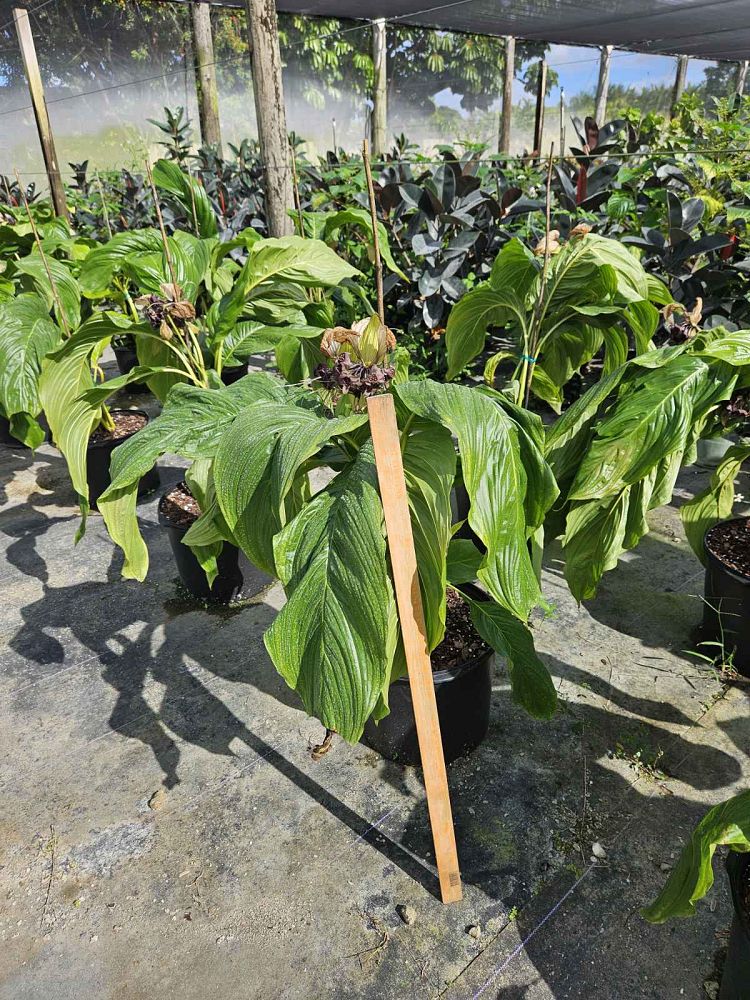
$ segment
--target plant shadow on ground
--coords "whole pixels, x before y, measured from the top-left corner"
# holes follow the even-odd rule
[[[403,813],[396,832],[371,827],[377,816],[364,817],[335,791],[337,755],[349,752],[340,747],[320,763],[313,778],[257,733],[210,690],[193,669],[238,684],[246,684],[290,707],[300,704],[271,666],[260,637],[277,612],[263,602],[237,608],[205,608],[176,596],[167,537],[152,520],[142,518],[142,527],[156,568],[155,579],[144,586],[120,579],[121,558],[113,555],[103,581],[53,587],[37,543],[61,520],[70,522],[70,546],[76,518],[45,514],[55,499],[40,494],[30,498],[34,510],[3,521],[0,530],[13,539],[7,557],[17,569],[41,582],[44,593],[21,609],[23,624],[10,639],[10,647],[39,678],[64,667],[69,636],[100,661],[102,678],[117,694],[108,722],[113,730],[148,747],[162,771],[165,788],[179,784],[180,746],[187,742],[216,755],[234,757],[230,744],[237,739],[433,895],[437,895],[429,822],[424,801],[415,804],[403,768],[383,760],[376,763],[378,777],[402,797]],[[533,901],[574,879],[564,866],[585,867],[591,842],[624,802],[632,779],[601,764],[615,745],[665,751],[658,766],[696,791],[717,791],[737,781],[740,767],[733,756],[711,747],[692,744],[662,726],[688,726],[692,719],[677,706],[613,684],[600,672],[547,656],[552,673],[607,701],[607,707],[563,698],[560,711],[550,723],[531,720],[511,703],[503,671],[497,671],[490,735],[476,754],[450,766],[450,781],[463,879],[484,895],[483,921],[518,907],[518,932],[525,940],[539,924]],[[645,829],[688,830],[706,807],[665,793],[647,798],[635,794]],[[545,933],[528,939],[524,951],[556,996],[598,996],[595,992],[566,993],[570,964],[561,966]],[[625,563],[607,577],[613,592],[643,584],[643,569],[634,582],[631,563]],[[593,932],[586,884],[562,912],[580,906],[581,939]],[[502,978],[486,994],[512,1000],[528,995],[528,987],[501,986]],[[739,751],[748,753],[747,738],[738,720],[725,728]],[[635,903],[641,906],[665,876],[649,861],[650,883]],[[146,688],[154,682],[163,689],[157,710],[149,703]],[[181,477],[180,468],[163,470],[163,486]],[[596,601],[587,608],[598,621],[607,619]],[[624,861],[614,876],[622,879],[631,871]],[[580,817],[588,793],[590,820]],[[587,775],[594,785],[584,793]]]
[[[231,743],[237,738],[433,894],[438,890],[429,861],[432,845],[425,803],[414,805],[397,840],[369,826],[375,817],[366,819],[326,788],[326,760],[320,762],[319,781],[302,771],[226,706],[197,675],[203,671],[227,681],[250,685],[286,705],[299,709],[299,702],[272,667],[260,637],[276,615],[275,609],[262,602],[238,608],[209,608],[176,598],[172,581],[142,584],[120,580],[120,556],[113,556],[103,581],[51,587],[35,546],[11,544],[13,563],[43,582],[43,595],[21,609],[24,624],[10,640],[11,649],[24,658],[22,670],[32,663],[43,668],[38,677],[63,665],[67,649],[56,633],[68,630],[79,644],[99,659],[102,679],[118,693],[108,721],[113,730],[150,748],[162,771],[165,788],[179,784],[180,743],[191,743],[213,754],[232,757]],[[691,720],[676,707],[607,685],[601,676],[560,661],[549,659],[551,672],[608,697],[613,710],[563,700],[560,711],[550,724],[529,719],[512,704],[506,690],[495,691],[491,734],[478,753],[450,768],[463,878],[508,908],[523,905],[565,852],[554,840],[561,798],[573,796],[570,815],[577,809],[582,776],[571,776],[571,761],[599,760],[617,743],[657,748],[666,735],[673,747],[660,765],[668,772],[670,760],[683,758],[688,748],[682,739],[665,733],[659,723],[688,724]],[[719,787],[737,778],[737,762],[708,746],[694,751],[704,758],[691,783],[695,789]],[[164,532],[149,520],[141,524],[155,563],[173,564]],[[629,784],[620,777],[589,763],[607,788],[598,793],[604,802],[618,801]],[[385,761],[378,763],[378,776],[400,795],[408,794],[403,768]],[[150,706],[145,689],[154,683],[164,688],[158,710]],[[28,536],[35,542],[56,519],[43,519]],[[549,804],[545,823],[539,824],[540,803]],[[727,775],[717,787],[710,776],[719,773]]]

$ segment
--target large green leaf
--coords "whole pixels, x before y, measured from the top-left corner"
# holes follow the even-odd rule
[[[218,229],[216,219],[210,200],[203,186],[194,178],[187,175],[175,161],[160,159],[152,167],[155,186],[170,195],[176,200],[186,214],[189,224],[197,223],[197,235],[204,238],[217,235]]]
[[[505,658],[511,686],[513,700],[533,716],[539,718],[550,718],[556,709],[557,698],[553,682],[548,670],[537,655],[530,629],[505,609],[490,601],[478,601],[472,599],[462,592],[462,596],[470,608],[472,621],[481,637],[500,655]]]
[[[483,350],[488,329],[492,326],[503,326],[513,321],[523,327],[526,321],[527,307],[526,297],[539,272],[537,262],[519,239],[512,239],[502,250],[495,261],[489,282],[465,294],[451,310],[446,330],[446,346],[448,361],[447,379],[452,379]]]
[[[44,433],[34,419],[41,411],[38,384],[43,358],[58,346],[62,335],[60,329],[50,318],[46,303],[38,295],[23,294],[0,306],[0,405],[5,415],[21,433],[21,441],[31,447],[37,447],[44,439]],[[16,421],[11,420],[16,415],[20,415]]]
[[[388,653],[395,604],[387,565],[383,518],[372,448],[366,444],[355,461],[309,502],[275,539],[276,563],[289,600],[265,635],[266,646],[279,673],[300,696],[307,711],[351,742],[357,742],[384,686],[391,663]]]
[[[29,277],[34,291],[43,298],[47,305],[48,310],[53,310],[57,321],[63,326],[65,322],[69,330],[73,331],[79,326],[81,319],[81,294],[79,285],[67,264],[52,257],[46,257],[44,261],[38,254],[32,254],[14,263],[16,271]]]
[[[443,638],[446,608],[446,559],[451,533],[451,506],[450,497],[456,470],[456,454],[451,434],[441,425],[426,420],[412,419],[403,446],[403,461],[426,625],[429,650],[434,649]]]
[[[445,338],[448,361],[447,379],[452,379],[483,350],[488,329],[493,326],[503,326],[513,318],[523,316],[523,304],[518,302],[512,290],[500,291],[485,284],[465,294],[452,309],[449,315]]]
[[[273,283],[287,282],[300,287],[335,286],[347,278],[353,278],[360,273],[340,258],[324,243],[294,236],[259,241],[250,247],[248,258],[236,279],[233,289],[211,308],[207,319],[215,344],[227,336],[241,317],[251,296],[260,288],[271,289]]]
[[[545,440],[545,428],[540,416],[509,401],[505,395],[487,387],[480,387],[479,391],[488,396],[512,418],[517,428],[521,460],[527,479],[527,487],[524,502],[528,535],[541,526],[549,509],[558,497],[559,491],[554,475],[544,456]]]
[[[140,533],[135,512],[138,482],[162,454],[171,452],[191,460],[213,458],[222,434],[242,410],[257,399],[285,399],[288,392],[281,382],[264,373],[254,373],[225,389],[209,390],[181,384],[174,387],[168,397],[161,415],[114,450],[111,462],[111,484],[97,503],[112,538],[122,549],[125,555],[123,574],[126,578],[144,579],[148,569],[148,551]]]
[[[352,225],[362,228],[367,234],[371,245],[373,241],[373,229],[371,217],[369,211],[363,208],[355,208],[351,207],[332,213],[314,213],[324,215],[324,225],[321,238],[326,241],[335,239],[341,228],[345,226]],[[378,232],[380,253],[385,263],[390,270],[406,281],[407,277],[397,265],[390,248],[388,233],[382,222],[378,222]]]
[[[527,546],[528,525],[526,515],[527,474],[522,461],[518,426],[493,400],[471,388],[457,385],[444,385],[425,380],[397,386],[398,397],[416,414],[450,429],[458,438],[464,482],[470,499],[469,524],[488,550],[478,577],[493,598],[524,621],[541,596]]]
[[[287,338],[310,340],[317,346],[321,341],[324,330],[318,327],[308,326],[286,326],[276,327],[253,321],[245,321],[237,324],[223,341],[223,366],[229,367],[255,354],[259,354],[274,350]]]
[[[750,852],[750,789],[710,809],[693,831],[663,889],[655,901],[642,911],[644,917],[652,923],[661,923],[673,917],[694,916],[696,902],[704,897],[714,883],[712,860],[717,846],[728,845],[731,850],[744,853]]]
[[[563,542],[565,559],[565,576],[573,596],[579,601],[593,597],[602,575],[616,566],[619,556],[623,550],[628,521],[628,513],[631,487],[626,486],[617,494],[579,504],[573,504],[568,514]]]
[[[275,573],[273,538],[297,511],[298,493],[294,488],[303,463],[315,455],[327,441],[339,434],[346,434],[366,423],[366,415],[330,419],[323,411],[277,402],[261,401],[246,409],[222,438],[215,456],[213,474],[217,500],[225,521],[236,540],[255,565],[269,573]]]
[[[721,360],[736,367],[750,366],[750,330],[739,330],[731,333],[727,333],[712,339],[697,352],[700,356]]]
[[[626,302],[636,302],[649,298],[649,283],[647,274],[639,260],[618,240],[604,237],[594,233],[589,233],[582,240],[584,251],[583,258],[592,261],[599,267],[606,265],[612,268],[616,276],[618,298]]]
[[[73,486],[77,493],[82,514],[82,520],[77,539],[83,534],[89,509],[86,454],[90,435],[100,419],[100,405],[88,402],[82,398],[84,392],[94,386],[91,364],[92,355],[98,354],[109,341],[116,329],[106,317],[98,316],[83,324],[56,353],[44,359],[39,380],[40,399],[52,433],[53,440],[65,458]]]
[[[162,251],[162,239],[157,229],[147,229],[115,234],[107,243],[91,251],[83,262],[79,277],[80,289],[89,298],[101,298],[110,293],[115,272],[120,270],[126,258],[131,254],[138,254]]]
[[[639,480],[665,455],[686,445],[693,418],[693,404],[708,376],[708,366],[698,358],[683,356],[658,370],[646,372],[629,385],[627,395],[602,420],[580,466],[569,495],[570,500],[598,499],[620,493],[624,487]]]
[[[744,461],[750,458],[750,444],[740,444],[730,448],[713,473],[708,487],[682,506],[680,512],[688,540],[694,552],[705,563],[706,559],[703,541],[706,531],[715,524],[731,515],[735,497],[735,480]]]

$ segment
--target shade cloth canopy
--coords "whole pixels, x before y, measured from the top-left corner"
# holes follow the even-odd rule
[[[710,60],[742,60],[750,57],[750,0],[581,0],[432,0],[376,0],[366,3],[361,0],[276,0],[279,11],[342,18],[383,17],[409,24],[491,35],[513,35],[521,39],[572,44],[613,45],[618,48],[647,53],[684,54]]]

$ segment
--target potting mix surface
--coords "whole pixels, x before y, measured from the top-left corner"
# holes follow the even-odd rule
[[[100,424],[89,437],[90,443],[95,444],[123,439],[133,434],[146,425],[147,418],[143,413],[122,411],[115,411],[111,413],[115,429],[109,429]]]
[[[750,519],[739,519],[725,522],[717,525],[706,534],[706,548],[724,564],[737,572],[750,578]]]
[[[676,506],[705,487],[709,474],[687,469],[681,476],[674,505],[649,514],[652,531],[604,580],[597,599],[577,607],[562,579],[559,549],[549,551],[542,585],[555,613],[534,620],[536,646],[553,676],[560,707],[550,722],[530,718],[511,698],[506,663],[496,656],[489,736],[478,750],[447,769],[465,897],[447,908],[439,901],[422,775],[336,738],[329,754],[314,762],[309,751],[324,736],[321,725],[306,715],[267,657],[262,636],[284,602],[283,590],[258,573],[255,598],[241,608],[209,608],[180,599],[167,532],[158,523],[156,496],[138,502],[138,516],[152,562],[145,584],[121,579],[122,559],[95,513],[77,547],[78,509],[60,454],[46,444],[36,452],[0,449],[0,539],[3,545],[0,643],[0,1000],[206,1000],[423,1000],[540,1000],[661,1000],[715,996],[732,913],[727,880],[717,856],[715,885],[693,919],[652,927],[638,913],[663,885],[685,839],[706,808],[747,787],[750,777],[750,687],[725,682],[707,662],[691,655],[691,630],[701,619],[703,569],[686,543]],[[184,464],[168,454],[159,462],[164,487],[184,480]],[[458,656],[477,641],[466,631]]]

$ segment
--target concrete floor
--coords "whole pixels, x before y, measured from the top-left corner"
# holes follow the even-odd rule
[[[701,570],[685,543],[676,508],[655,513],[652,534],[606,578],[596,601],[578,609],[565,591],[553,551],[546,570],[545,591],[558,613],[537,627],[537,643],[557,682],[562,707],[551,722],[532,721],[511,703],[502,663],[496,666],[490,735],[479,751],[448,769],[466,895],[459,906],[439,903],[420,774],[382,760],[366,747],[341,744],[316,764],[308,750],[323,734],[275,674],[261,638],[284,598],[260,576],[256,600],[240,609],[203,608],[180,596],[167,540],[156,522],[156,499],[141,502],[139,512],[153,561],[146,585],[119,579],[120,562],[96,515],[83,542],[72,546],[77,520],[61,457],[47,446],[36,455],[5,449],[0,456],[0,583],[0,1000],[203,1000],[417,998],[510,1000],[704,997],[712,992],[732,912],[722,874],[696,919],[658,928],[647,925],[637,912],[658,890],[687,832],[708,806],[746,786],[750,772],[749,688],[723,687],[709,666],[684,654],[700,614]],[[400,902],[415,907],[417,922],[405,926],[394,909]],[[684,497],[705,479],[689,469],[680,480]],[[178,461],[162,462],[163,483],[180,478]],[[607,854],[592,864],[592,843],[602,844]]]

